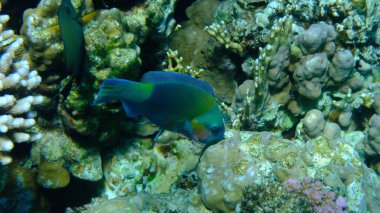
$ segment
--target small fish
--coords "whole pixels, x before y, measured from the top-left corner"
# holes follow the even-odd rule
[[[117,100],[120,100],[128,117],[143,116],[147,118],[153,123],[160,127],[161,130],[154,140],[156,140],[162,130],[167,130],[180,133],[193,140],[208,144],[214,143],[223,139],[225,129],[223,119],[223,114],[220,112],[213,88],[207,83],[187,75],[172,72],[152,71],[145,74],[139,82],[113,78],[104,80],[101,86],[97,97],[93,104],[95,104]]]
[[[65,68],[65,76],[71,76],[70,83],[66,86],[70,89],[64,88],[63,87],[62,91],[70,91],[73,81],[74,81],[79,85],[82,81],[83,75],[85,74],[86,68],[87,59],[86,55],[84,34],[80,20],[76,11],[70,0],[63,0],[57,11],[58,20],[60,33],[64,46]]]

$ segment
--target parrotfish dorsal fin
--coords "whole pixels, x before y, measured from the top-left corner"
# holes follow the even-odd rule
[[[193,85],[198,87],[204,90],[213,96],[215,96],[215,93],[213,89],[208,83],[190,76],[189,75],[166,71],[151,71],[144,74],[141,80],[143,82],[161,83],[164,82],[181,82]]]

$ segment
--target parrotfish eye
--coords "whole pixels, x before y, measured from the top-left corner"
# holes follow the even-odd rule
[[[209,129],[213,132],[216,132],[221,129],[220,128],[218,125],[211,125]]]

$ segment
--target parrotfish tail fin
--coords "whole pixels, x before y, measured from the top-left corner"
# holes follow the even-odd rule
[[[152,85],[143,84],[136,82],[123,79],[111,78],[103,81],[103,82],[98,93],[98,95],[93,103],[93,105],[100,103],[108,102],[117,100],[121,100],[132,103],[138,103],[143,101],[150,97],[152,90]]]
[[[93,103],[93,105],[101,103],[108,102],[116,100],[120,100],[124,98],[121,97],[122,92],[121,91],[124,86],[129,84],[129,81],[127,80],[111,78],[112,79],[107,79],[103,81],[97,96]]]

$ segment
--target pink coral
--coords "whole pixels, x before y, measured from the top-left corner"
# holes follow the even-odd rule
[[[294,179],[289,179],[283,183],[289,192],[294,192],[298,194],[306,197],[308,201],[314,205],[314,211],[324,213],[342,213],[347,212],[344,210],[347,205],[347,203],[344,197],[340,196],[337,197],[335,193],[331,191],[324,189],[321,181],[315,181],[308,176],[301,181]]]

